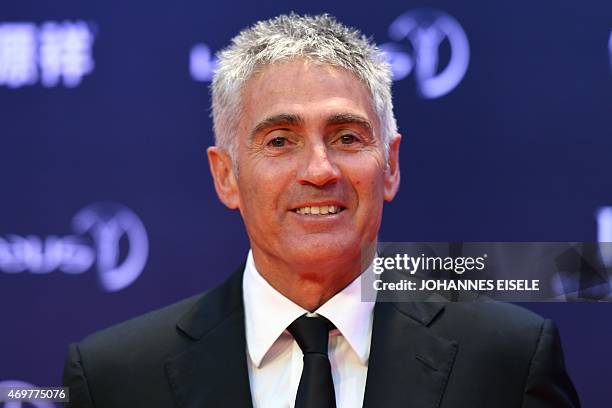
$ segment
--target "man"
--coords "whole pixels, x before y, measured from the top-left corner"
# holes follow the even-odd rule
[[[219,67],[212,84],[213,112],[216,146],[208,149],[208,157],[218,197],[229,209],[239,209],[252,247],[245,262],[225,284],[213,290],[92,335],[69,349],[64,375],[74,407],[400,407],[578,407],[578,400],[564,367],[558,335],[552,323],[514,306],[482,303],[362,303],[359,277],[374,257],[384,201],[393,200],[400,182],[399,157],[400,139],[391,107],[391,73],[379,49],[358,33],[325,15],[314,17],[291,15],[260,22],[239,34],[219,57]]]

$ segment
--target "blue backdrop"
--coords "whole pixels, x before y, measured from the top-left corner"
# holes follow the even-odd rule
[[[386,207],[380,236],[382,241],[612,241],[612,159],[612,3],[608,1],[529,1],[495,2],[450,0],[353,2],[203,2],[188,0],[177,2],[51,2],[23,1],[0,5],[0,307],[0,381],[18,380],[42,386],[59,385],[66,346],[97,330],[220,284],[242,261],[237,253],[247,254],[248,244],[238,212],[229,211],[217,201],[204,152],[213,142],[208,86],[215,59],[211,55],[226,45],[236,32],[257,20],[288,12],[313,13],[328,12],[347,24],[358,27],[388,51],[395,73],[394,104],[403,139],[401,155],[402,183],[397,199]],[[612,402],[612,305],[608,303],[551,303],[525,305],[559,324],[569,369],[585,407],[608,407]]]

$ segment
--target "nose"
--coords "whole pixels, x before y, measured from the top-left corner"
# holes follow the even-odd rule
[[[305,163],[298,175],[298,181],[304,185],[312,185],[320,187],[337,181],[340,176],[340,172],[330,156],[326,145],[322,142],[321,144],[317,144],[308,149],[306,153]]]

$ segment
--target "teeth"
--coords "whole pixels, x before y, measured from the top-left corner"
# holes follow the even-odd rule
[[[319,215],[335,214],[341,212],[341,207],[333,205],[316,206],[304,207],[294,210],[297,214],[308,215],[312,214],[315,215]]]

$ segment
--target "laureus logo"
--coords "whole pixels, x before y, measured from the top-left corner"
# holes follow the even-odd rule
[[[27,272],[38,275],[59,271],[68,274],[81,274],[95,267],[97,271],[100,285],[105,291],[113,292],[126,288],[140,276],[147,261],[149,244],[146,229],[138,216],[128,208],[120,204],[112,203],[96,203],[82,209],[72,218],[72,227],[74,234],[63,236],[51,235],[44,237],[33,235],[22,236],[14,234],[0,236],[0,272],[15,274]]]
[[[415,9],[399,16],[390,26],[388,32],[392,42],[382,44],[381,48],[386,52],[393,71],[394,81],[400,80],[413,73],[419,95],[427,99],[437,98],[445,95],[457,87],[465,75],[469,64],[470,53],[469,44],[466,33],[456,19],[444,12],[432,9]],[[442,64],[441,51],[446,42],[449,49],[448,61]]]
[[[97,266],[100,282],[107,291],[116,291],[124,288],[131,284],[141,273],[146,263],[148,255],[148,237],[144,226],[140,219],[130,210],[124,206],[112,203],[103,203],[89,206],[81,210],[73,219],[72,226],[77,233],[83,234],[88,233],[92,235],[97,249]],[[119,241],[124,235],[127,239],[130,248],[125,257],[120,263],[120,248]]]

